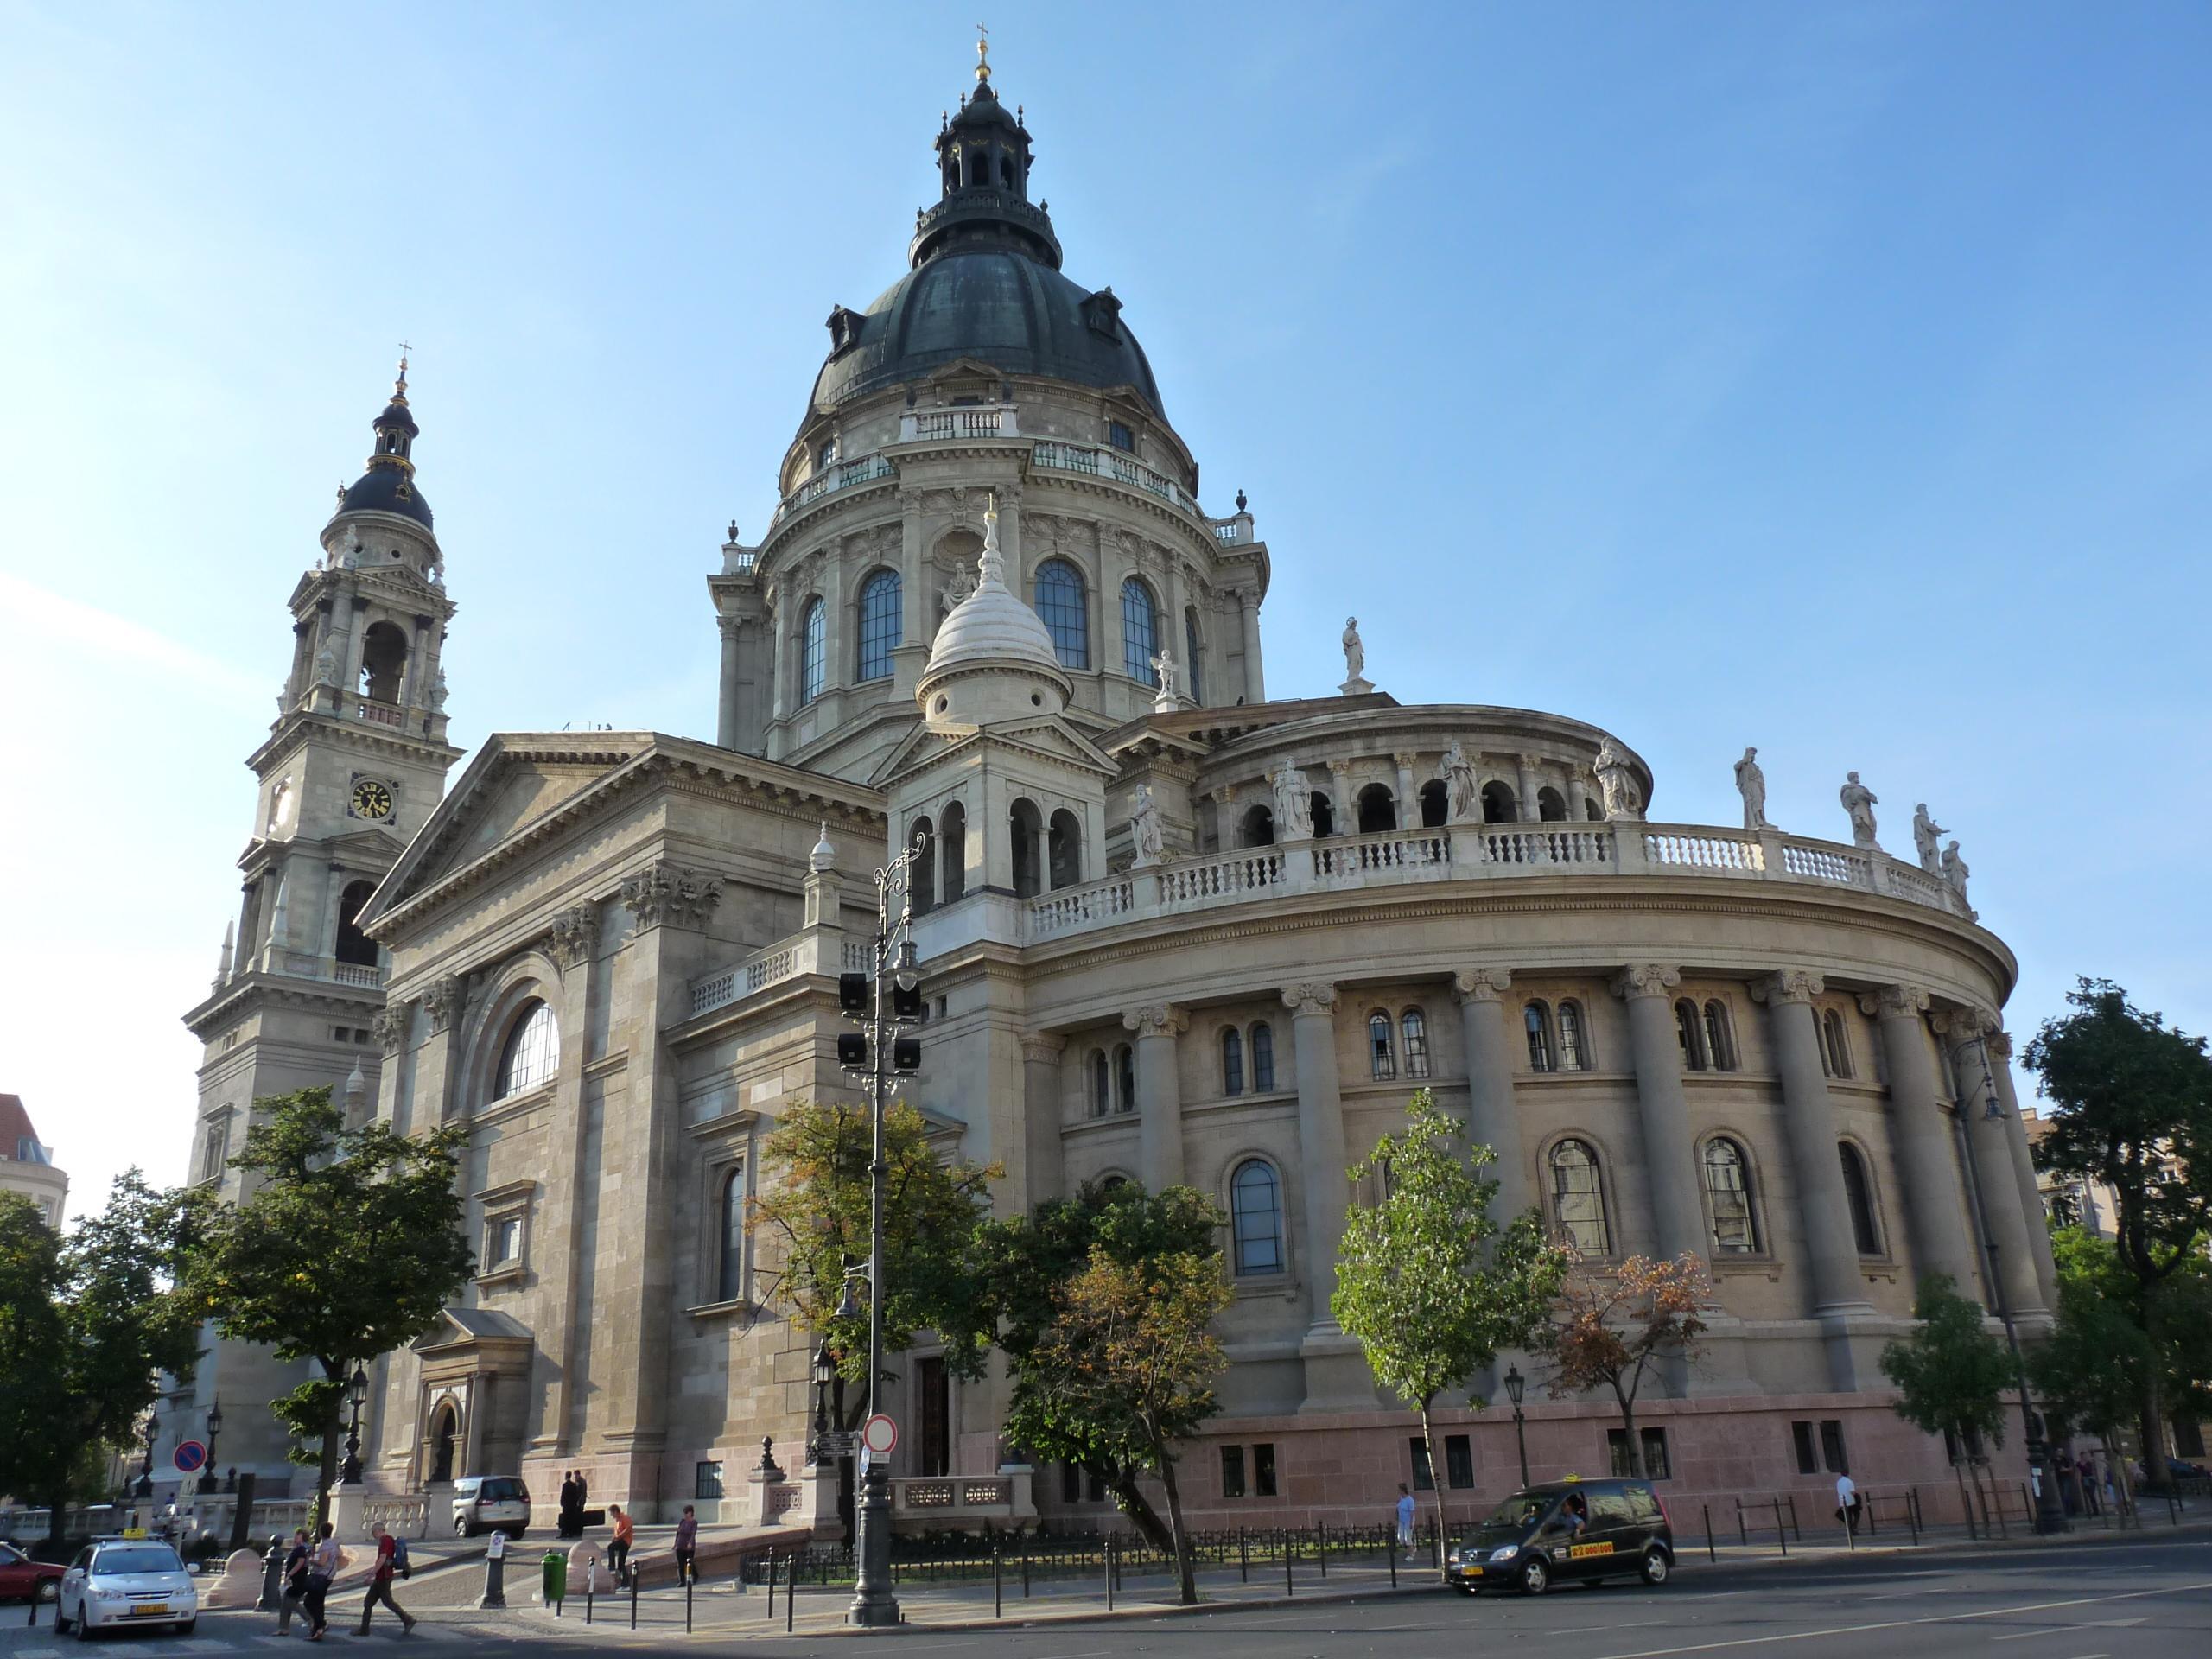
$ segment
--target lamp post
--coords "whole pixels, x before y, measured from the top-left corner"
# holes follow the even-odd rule
[[[1959,1126],[1975,1217],[1987,1260],[1988,1285],[2012,1360],[2024,1431],[2024,1447],[2032,1478],[2036,1500],[2035,1530],[2041,1535],[2070,1531],[2045,1437],[2044,1420],[2033,1407],[2017,1331],[1996,1262],[1999,1249],[1988,1224],[1980,1173],[1975,1161],[1972,1137],[1962,1122]],[[1977,1038],[1985,1090],[1984,1119],[2001,1122],[2006,1116],[1998,1100],[1985,1034]]]
[[[1516,1428],[1522,1484],[1524,1488],[1530,1484],[1525,1440],[1524,1419],[1522,1406],[1525,1382],[1515,1365],[1511,1365],[1503,1380],[1511,1406]]]
[[[358,1366],[345,1387],[350,1410],[350,1420],[346,1442],[346,1454],[340,1474],[341,1484],[358,1484],[364,1477],[359,1454],[360,1415],[368,1389],[368,1382],[364,1367]]]
[[[830,1391],[836,1372],[836,1357],[826,1334],[816,1350],[811,1366],[811,1378],[814,1389],[812,1429],[808,1446],[808,1461],[812,1465],[833,1460],[830,1411]]]
[[[136,1496],[140,1498],[150,1498],[152,1495],[152,1475],[155,1449],[158,1433],[157,1403],[148,1408],[145,1424],[145,1451],[139,1479],[136,1488]]]
[[[223,1420],[219,1399],[212,1402],[207,1419],[207,1462],[195,1479],[194,1491],[197,1496],[213,1490],[218,1445]]]
[[[838,1039],[839,1059],[849,1076],[867,1081],[872,1113],[868,1335],[868,1410],[871,1416],[880,1411],[880,1383],[883,1372],[883,1312],[885,1294],[886,1109],[892,1074],[908,1080],[919,1075],[919,1039],[888,1036],[893,1028],[918,1022],[922,1009],[912,929],[912,872],[926,850],[926,836],[918,834],[913,842],[874,875],[879,895],[878,925],[871,951],[871,973],[840,975],[840,1007],[849,1017],[868,1023],[870,1034],[844,1033]],[[896,1626],[903,1618],[890,1575],[890,1492],[887,1465],[882,1458],[870,1456],[857,1518],[858,1572],[847,1622],[862,1627]]]

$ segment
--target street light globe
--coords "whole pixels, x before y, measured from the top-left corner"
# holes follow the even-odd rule
[[[1510,1403],[1516,1408],[1522,1405],[1526,1382],[1515,1365],[1510,1367],[1503,1380]]]
[[[910,936],[900,942],[899,956],[893,969],[894,982],[901,991],[912,992],[919,982],[917,955],[913,942]]]

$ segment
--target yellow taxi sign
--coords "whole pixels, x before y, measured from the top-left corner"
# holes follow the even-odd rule
[[[121,1536],[127,1541],[142,1541],[147,1538],[148,1535],[146,1529],[140,1527],[127,1527],[122,1530]]]

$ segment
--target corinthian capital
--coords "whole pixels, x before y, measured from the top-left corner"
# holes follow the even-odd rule
[[[1123,1021],[1125,1028],[1141,1036],[1176,1036],[1187,1027],[1187,1020],[1183,1011],[1170,1005],[1147,1005],[1124,1014]]]
[[[1993,1025],[1984,1032],[1984,1040],[1988,1052],[1993,1061],[2008,1062],[2012,1057],[2013,1046],[2010,1033]]]
[[[1049,1063],[1057,1061],[1065,1048],[1067,1039],[1064,1036],[1052,1033],[1035,1033],[1022,1037],[1020,1040],[1023,1059],[1029,1063]]]
[[[1772,1005],[1793,1003],[1809,1003],[1813,998],[1822,994],[1826,987],[1821,975],[1806,970],[1785,970],[1770,975],[1753,982],[1751,989],[1753,999]]]
[[[1931,1023],[1955,1044],[1970,1042],[1998,1029],[1998,1020],[1993,1014],[1969,1006],[1960,1006],[1937,1010]]]
[[[371,1027],[378,1037],[384,1052],[388,1055],[398,1052],[404,1045],[411,1020],[412,1004],[405,1001],[392,1001],[373,1016]]]
[[[1495,1003],[1510,987],[1512,975],[1509,969],[1493,967],[1474,969],[1456,974],[1452,982],[1454,999],[1461,1003],[1472,1002]]]
[[[1860,994],[1857,999],[1862,1013],[1870,1016],[1916,1018],[1929,1010],[1930,1001],[1928,993],[1918,986],[1905,984],[1890,984],[1879,988],[1877,991]]]
[[[669,923],[679,925],[702,926],[709,920],[721,897],[721,880],[694,869],[658,862],[622,880],[620,901],[634,913],[639,931]]]
[[[1627,965],[1615,975],[1611,983],[1611,993],[1624,998],[1662,996],[1681,982],[1680,970],[1675,967],[1656,963]]]
[[[589,957],[596,944],[601,922],[597,905],[585,904],[560,912],[554,918],[551,927],[551,942],[553,951],[564,968],[572,968]]]
[[[434,1033],[448,1030],[461,1007],[465,994],[465,982],[461,977],[449,976],[435,982],[420,999]]]
[[[1281,993],[1284,1004],[1298,1016],[1331,1014],[1335,1007],[1338,995],[1336,986],[1324,982],[1302,983],[1286,988]]]

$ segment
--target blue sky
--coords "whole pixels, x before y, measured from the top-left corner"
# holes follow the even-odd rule
[[[2081,971],[2111,975],[2196,1031],[2209,1027],[2207,527],[2212,510],[2212,11],[2199,4],[1170,6],[1030,7],[993,22],[999,89],[1025,107],[1071,276],[1122,296],[1217,513],[1245,487],[1276,567],[1263,625],[1274,696],[1331,690],[1343,615],[1360,613],[1372,678],[1401,698],[1555,709],[1616,730],[1653,763],[1658,818],[1733,822],[1732,759],[1758,743],[1779,823],[1842,838],[1841,774],[1861,770],[1896,850],[1919,798],[1962,841],[1979,907],[2023,961],[2010,1021],[2030,1031]],[[198,1051],[176,1020],[211,975],[251,817],[250,752],[289,658],[285,601],[342,480],[359,474],[398,339],[414,342],[418,461],[461,606],[448,658],[455,739],[591,721],[711,734],[716,639],[702,582],[729,517],[757,535],[838,302],[861,307],[899,275],[914,209],[934,195],[927,142],[970,69],[974,6],[138,6],[0,3],[0,314],[9,320],[0,424],[0,695],[7,724],[0,851],[13,878],[0,938],[0,1089],[22,1093],[88,1203],[126,1161],[182,1176]]]

